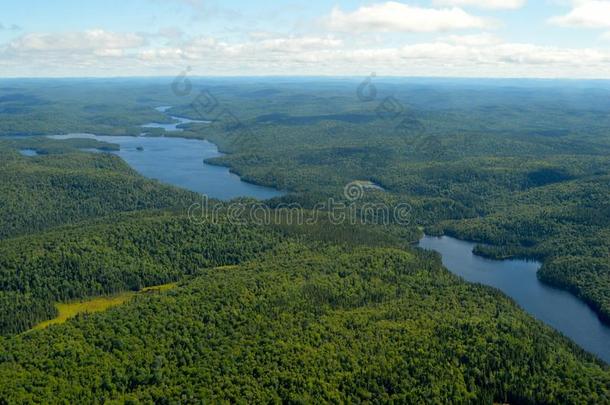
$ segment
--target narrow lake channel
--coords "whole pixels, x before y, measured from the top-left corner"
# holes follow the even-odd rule
[[[571,293],[543,284],[536,276],[541,264],[533,261],[513,260],[496,261],[477,256],[472,253],[475,244],[448,237],[435,237],[425,236],[419,243],[420,248],[436,251],[442,255],[443,264],[453,273],[470,282],[480,283],[497,288],[509,296],[527,312],[570,338],[584,349],[596,355],[605,362],[610,363],[610,327],[603,324],[595,312],[585,303]]]
[[[101,136],[90,134],[68,134],[49,136],[53,139],[89,138],[120,145],[120,150],[114,153],[122,158],[134,169],[143,176],[193,191],[207,196],[211,198],[227,201],[239,197],[249,197],[263,200],[284,195],[285,193],[279,190],[242,181],[239,176],[233,173],[227,168],[204,163],[206,159],[223,156],[214,144],[204,140],[179,138],[180,137],[157,137]],[[182,132],[181,125],[192,123],[210,123],[206,121],[199,121],[179,117],[169,116],[174,122],[169,124],[155,123],[144,124],[141,128],[160,128],[168,132]],[[156,107],[157,111],[165,113],[171,106]]]
[[[484,284],[499,289],[516,301],[524,310],[543,322],[559,331],[582,347],[610,364],[610,327],[604,324],[590,307],[571,293],[546,285],[539,281],[536,274],[540,267],[538,262],[518,260],[495,261],[476,256],[472,252],[475,244],[448,237],[436,237],[424,236],[418,247],[439,252],[445,265],[450,271],[468,281]],[[51,135],[53,139],[90,138],[120,145],[120,151],[114,152],[143,176],[200,193],[216,199],[227,200],[239,197],[251,197],[263,200],[283,195],[282,191],[245,182],[226,168],[205,164],[204,159],[222,156],[215,145],[207,141],[172,137],[149,137],[99,136],[88,134]],[[172,116],[175,122],[171,124],[146,123],[142,128],[162,128],[169,132],[180,131],[179,125],[197,121]],[[157,107],[157,111],[164,112],[170,107]],[[23,154],[29,154],[30,150],[23,150]]]
[[[239,197],[250,197],[263,200],[283,195],[282,191],[245,182],[241,180],[239,176],[230,172],[228,168],[204,163],[205,159],[222,156],[215,145],[204,140],[188,139],[173,137],[140,137],[118,136],[100,136],[89,134],[69,134],[49,136],[54,139],[87,138],[120,145],[120,150],[116,152],[110,152],[119,156],[124,160],[134,169],[143,176],[193,191],[215,199],[228,200]]]

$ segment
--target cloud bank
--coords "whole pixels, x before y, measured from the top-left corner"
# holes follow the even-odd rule
[[[364,6],[352,12],[346,12],[337,7],[332,10],[330,16],[326,18],[326,26],[331,30],[345,32],[437,32],[476,28],[487,28],[493,25],[490,21],[470,14],[457,7],[440,9],[418,7],[396,2],[387,2],[368,6]]]
[[[190,65],[193,74],[210,75],[366,75],[373,71],[381,75],[419,76],[578,77],[610,78],[610,48],[574,47],[543,45],[504,40],[494,21],[465,11],[461,7],[481,7],[511,11],[525,5],[525,0],[434,0],[431,7],[420,7],[392,1],[363,6],[348,10],[336,7],[307,25],[301,32],[289,34],[255,30],[234,35],[194,35],[181,27],[153,27],[150,32],[117,32],[99,28],[75,32],[30,32],[14,37],[0,47],[0,74],[7,76],[128,76],[137,75],[176,75]],[[590,0],[575,0],[567,14],[554,17],[549,21],[558,26],[610,29],[610,1]],[[186,0],[152,0],[196,5],[201,2]]]
[[[489,9],[496,9],[500,10],[504,9],[509,10],[515,10],[521,8],[526,4],[526,0],[435,0],[433,4],[444,6],[474,7]]]

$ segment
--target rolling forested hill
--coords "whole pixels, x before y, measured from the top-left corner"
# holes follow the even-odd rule
[[[235,108],[243,119],[238,126],[220,119],[210,128],[192,127],[191,136],[209,138],[231,154],[211,161],[230,167],[248,180],[295,191],[285,200],[311,206],[323,196],[340,196],[345,185],[356,179],[371,180],[386,191],[376,195],[377,200],[392,205],[405,202],[413,207],[412,222],[427,228],[427,233],[444,233],[482,243],[477,252],[495,258],[523,257],[543,260],[544,266],[539,277],[545,282],[570,290],[588,302],[604,320],[610,322],[610,238],[610,212],[608,204],[610,169],[610,90],[606,82],[532,81],[525,80],[475,81],[469,80],[437,81],[380,79],[375,85],[375,97],[363,97],[360,82],[347,80],[317,83],[268,83],[275,92],[263,102],[258,100],[252,87],[215,88],[213,83],[207,84],[228,109]],[[176,107],[175,112],[201,117],[202,109],[196,102]]]
[[[389,247],[343,246],[285,241],[257,258],[232,268],[201,268],[170,293],[140,295],[133,302],[105,313],[80,317],[65,324],[0,341],[0,396],[11,402],[53,400],[72,402],[140,401],[154,403],[215,401],[246,402],[329,402],[356,401],[443,402],[576,403],[609,401],[610,372],[556,333],[522,313],[514,304],[493,289],[467,284],[446,271],[434,255]],[[245,234],[223,233],[242,243]]]
[[[0,235],[0,239],[39,231],[63,224],[74,223],[115,212],[167,207],[180,208],[188,207],[197,198],[194,194],[142,178],[117,156],[104,153],[83,153],[79,149],[90,148],[102,148],[111,149],[112,145],[99,143],[91,140],[74,140],[63,142],[40,139],[23,139],[4,141],[0,140]],[[26,157],[19,154],[18,149],[30,149],[38,151],[40,156]]]
[[[442,267],[439,256],[409,247],[422,233],[447,233],[481,243],[476,252],[489,257],[532,257],[545,261],[539,277],[581,295],[607,319],[610,312],[610,212],[608,208],[610,177],[610,115],[610,89],[598,83],[495,82],[382,80],[375,84],[377,97],[363,97],[359,80],[247,80],[193,79],[193,93],[183,97],[172,94],[165,80],[123,81],[5,81],[0,96],[0,403],[175,403],[222,402],[610,403],[610,368],[556,332],[533,319],[497,290],[461,281]],[[272,209],[291,202],[309,210],[326,197],[345,201],[344,186],[357,179],[377,184],[360,203],[409,204],[411,217],[402,223],[334,226],[321,220],[311,225],[235,223],[225,217],[192,219],[185,211],[199,196],[141,177],[116,155],[86,152],[82,149],[115,150],[116,145],[88,140],[55,141],[33,135],[73,132],[138,135],[142,123],[168,120],[152,107],[174,105],[170,114],[212,120],[212,124],[187,124],[179,136],[211,139],[229,154],[212,162],[228,166],[251,181],[291,191],[287,196],[268,202]],[[177,289],[136,294],[126,303],[102,313],[86,314],[39,331],[30,328],[57,315],[57,304],[138,290],[177,281]],[[19,149],[36,150],[38,156],[21,156]]]

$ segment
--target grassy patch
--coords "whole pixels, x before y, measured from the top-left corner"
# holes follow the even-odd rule
[[[125,292],[110,296],[98,297],[87,300],[78,301],[67,303],[56,303],[55,305],[59,313],[56,318],[40,323],[30,330],[39,330],[44,329],[52,325],[64,323],[71,318],[83,313],[92,313],[105,311],[113,307],[118,306],[123,304],[138,294],[161,293],[172,289],[176,287],[178,283],[171,283],[162,285],[144,288],[139,292]]]
[[[81,313],[91,313],[104,311],[115,306],[123,304],[136,294],[133,292],[127,292],[109,297],[99,297],[88,300],[68,303],[59,303],[55,304],[59,314],[56,318],[43,322],[35,326],[32,330],[37,330],[44,329],[51,325],[63,323]]]
[[[140,292],[141,293],[149,293],[154,292],[158,293],[167,291],[173,289],[177,287],[177,283],[169,283],[167,284],[143,288]]]

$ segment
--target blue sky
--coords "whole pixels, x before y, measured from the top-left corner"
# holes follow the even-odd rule
[[[127,76],[172,75],[188,67],[197,75],[365,75],[374,71],[381,75],[416,76],[527,77],[610,78],[610,0],[474,0],[342,1],[298,0],[281,2],[229,0],[87,0],[26,0],[16,1],[0,0],[0,77],[47,76]]]

